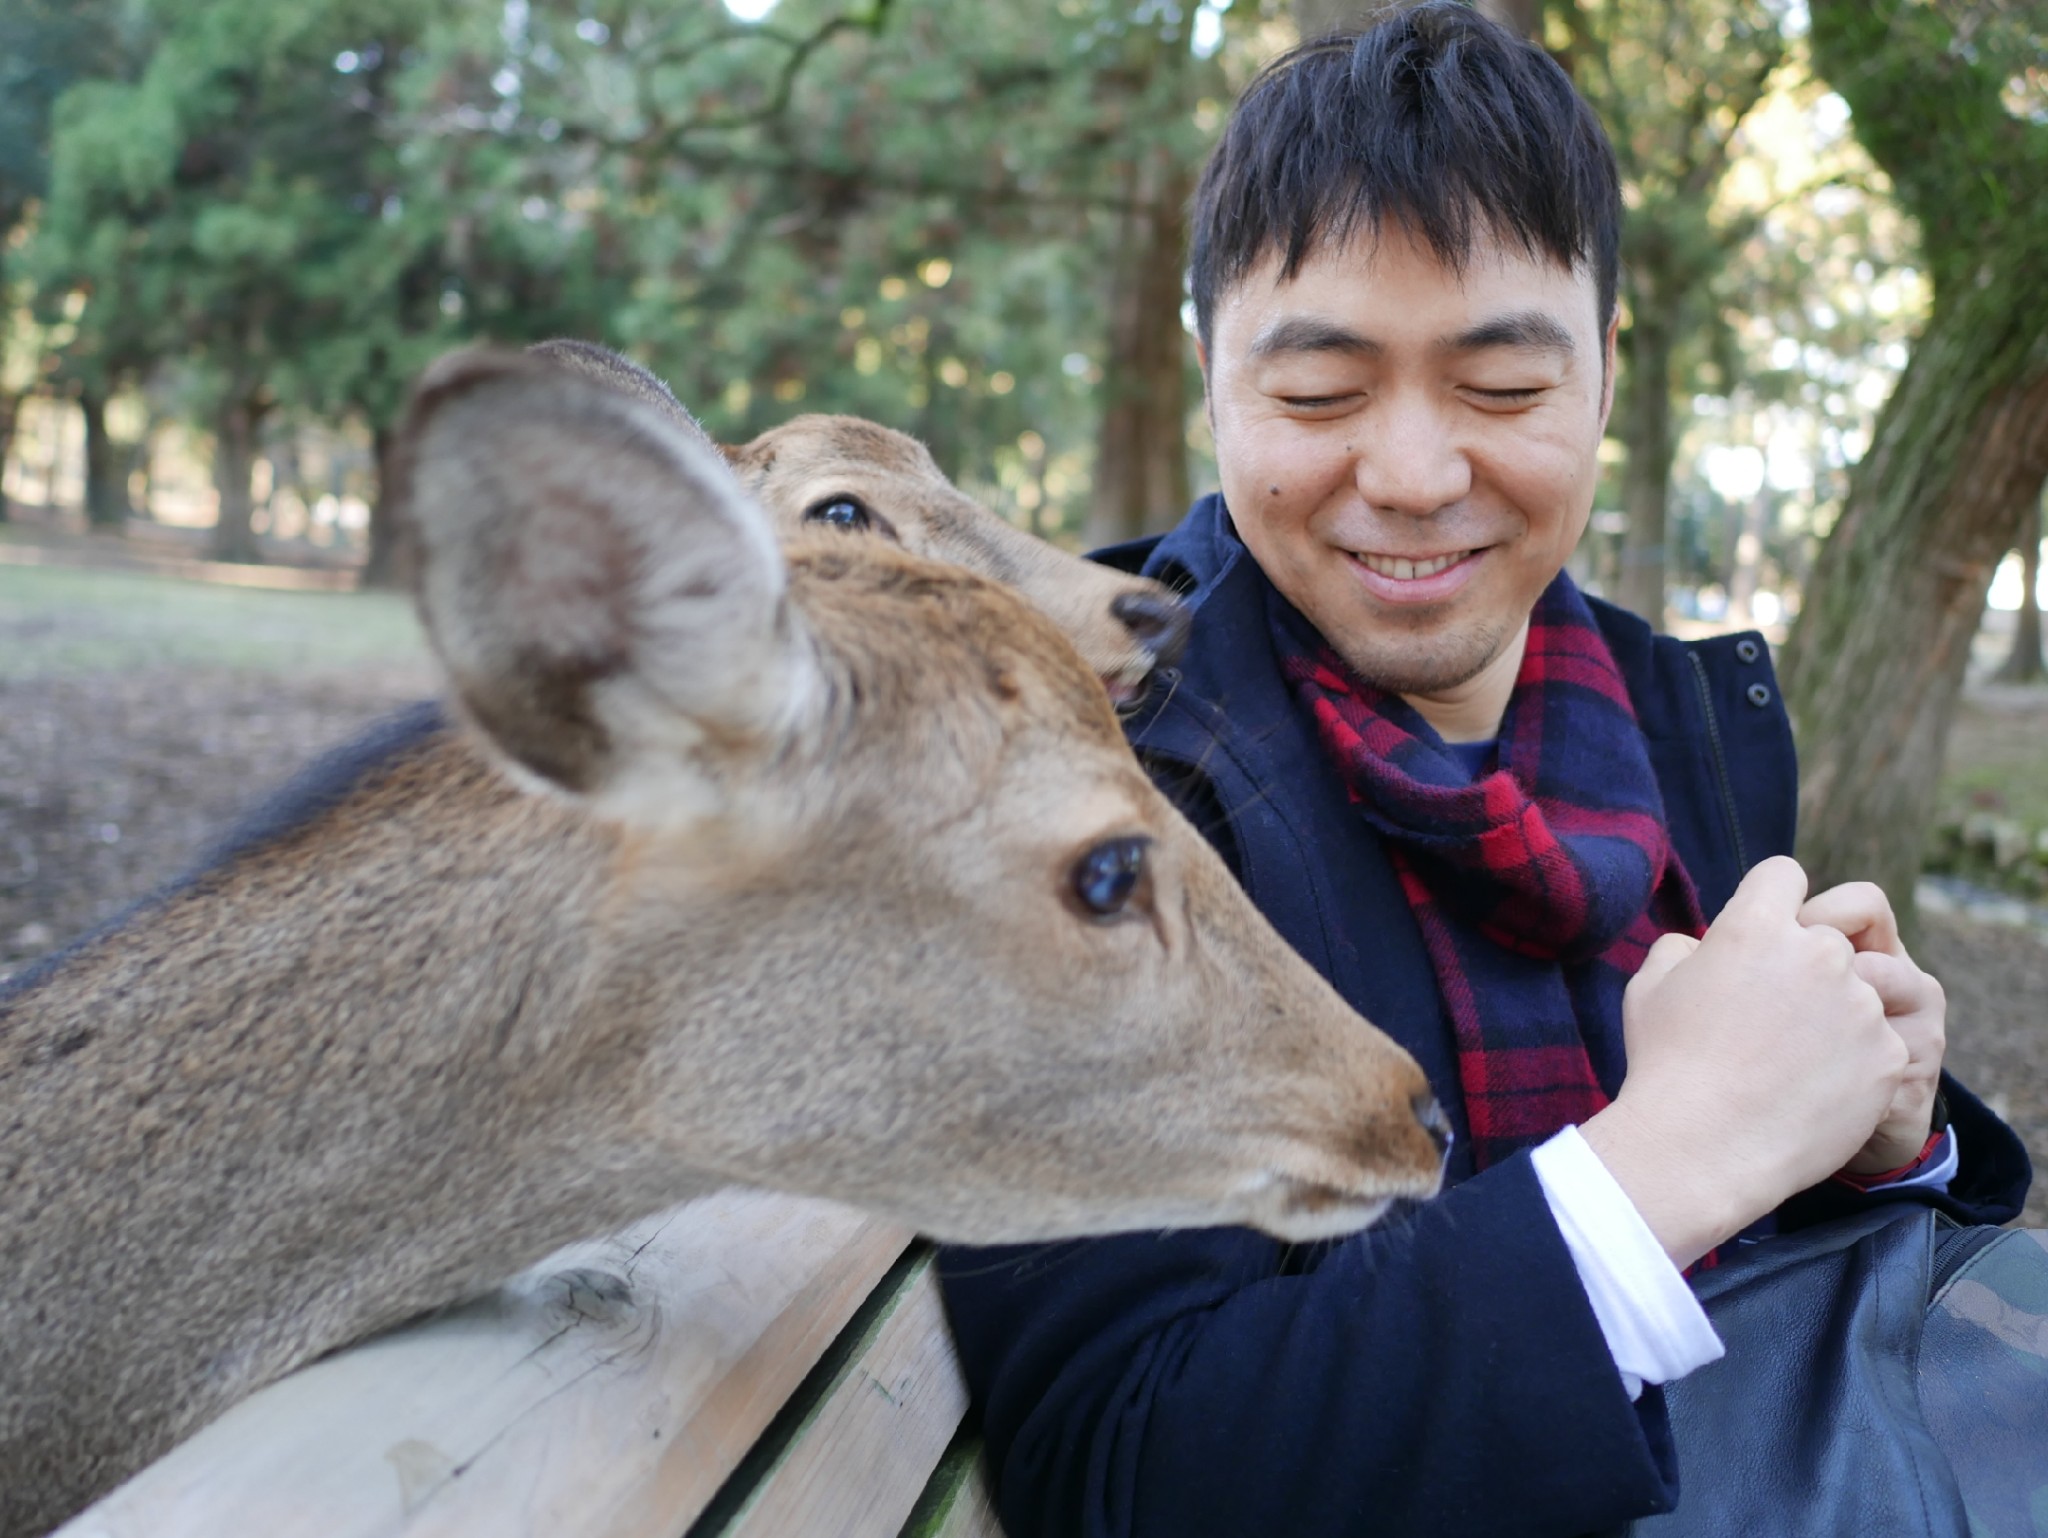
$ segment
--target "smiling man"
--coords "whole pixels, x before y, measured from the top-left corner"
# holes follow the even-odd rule
[[[1214,302],[1204,347],[1210,408],[1233,526],[1267,577],[1361,677],[1408,698],[1448,741],[1491,738],[1515,683],[1530,610],[1566,562],[1584,527],[1597,479],[1596,452],[1611,400],[1612,323],[1603,325],[1590,276],[1541,259],[1487,231],[1475,231],[1452,283],[1442,258],[1405,226],[1395,224],[1320,247],[1288,276],[1281,253],[1270,251]]]
[[[1865,884],[1812,895],[1791,859],[1796,764],[1765,647],[1755,635],[1682,644],[1579,592],[1562,568],[1588,521],[1613,388],[1620,200],[1612,156],[1596,120],[1545,54],[1462,6],[1436,1],[1278,59],[1240,101],[1195,198],[1191,280],[1222,487],[1167,537],[1105,555],[1184,591],[1195,621],[1185,666],[1131,723],[1132,741],[1290,943],[1423,1065],[1456,1130],[1442,1195],[1345,1241],[1291,1250],[1244,1231],[1135,1236],[1049,1250],[946,1254],[949,1317],[982,1412],[999,1505],[1012,1538],[1580,1534],[1673,1506],[1681,1485],[1660,1389],[1724,1352],[1682,1273],[1722,1243],[1887,1199],[1932,1202],[1964,1222],[2001,1222],[2018,1212],[2029,1170],[2013,1134],[1942,1072],[1943,997],[1901,946],[1885,895]]]

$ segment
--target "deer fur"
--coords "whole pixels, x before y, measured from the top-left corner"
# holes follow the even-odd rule
[[[1140,699],[1154,672],[1177,661],[1185,646],[1190,620],[1173,595],[1159,583],[1077,557],[1018,529],[955,488],[917,439],[860,418],[806,413],[743,444],[719,449],[769,515],[779,537],[794,537],[835,503],[851,500],[871,518],[865,537],[881,538],[913,553],[972,570],[1015,588],[1054,620],[1103,680],[1115,704],[1128,707]],[[535,344],[528,352],[618,387],[663,410],[710,442],[709,435],[658,377],[634,362],[592,343],[562,339]]]
[[[1351,1010],[1259,917],[1217,856],[1145,778],[1096,678],[1054,623],[997,582],[871,540],[815,535],[779,549],[763,510],[705,442],[646,401],[521,355],[467,354],[430,370],[400,432],[392,491],[417,540],[421,613],[448,680],[448,710],[420,709],[347,751],[194,875],[0,991],[0,1535],[41,1533],[266,1381],[351,1340],[482,1289],[559,1247],[732,1182],[845,1199],[954,1240],[1010,1241],[1165,1225],[1247,1223],[1299,1240],[1350,1230],[1438,1183],[1434,1110],[1415,1062]],[[1128,906],[1103,917],[1081,901],[1073,872],[1107,841],[1149,839]]]

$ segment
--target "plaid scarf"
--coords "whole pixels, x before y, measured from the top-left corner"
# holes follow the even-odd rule
[[[1410,704],[1359,679],[1325,643],[1306,647],[1275,608],[1274,639],[1283,669],[1363,817],[1383,835],[1448,1004],[1475,1166],[1480,1170],[1597,1113],[1618,1089],[1623,1072],[1621,994],[1653,942],[1665,931],[1704,932],[1697,894],[1668,839],[1659,789],[1621,676],[1580,592],[1562,573],[1534,606],[1524,659],[1501,726],[1495,769],[1474,780]]]

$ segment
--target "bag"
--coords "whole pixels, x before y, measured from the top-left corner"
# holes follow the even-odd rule
[[[1695,1288],[1728,1354],[1664,1389],[1679,1466],[1678,1510],[1628,1525],[1629,1538],[1821,1538],[1835,1534],[1912,1538],[2035,1538],[2048,1524],[2048,1248],[2031,1232],[1955,1225],[1928,1207],[1899,1203],[1734,1249],[1720,1266],[1695,1278]]]
[[[1947,1452],[1975,1532],[1987,1538],[2034,1537],[2048,1531],[2048,1231],[1964,1227],[1938,1239],[1935,1292],[1922,1339],[1918,1372],[1921,1408],[1936,1442]]]

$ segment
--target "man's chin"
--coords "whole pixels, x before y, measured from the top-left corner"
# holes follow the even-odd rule
[[[1476,637],[1467,646],[1432,648],[1382,646],[1362,647],[1328,637],[1356,676],[1384,691],[1405,696],[1433,698],[1454,694],[1477,679],[1500,654],[1500,643]]]

